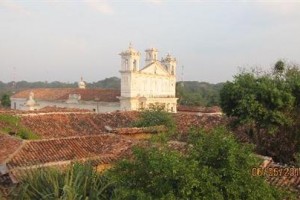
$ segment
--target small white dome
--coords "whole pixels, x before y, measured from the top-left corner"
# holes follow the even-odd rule
[[[31,91],[29,95],[29,97],[25,104],[27,106],[35,106],[36,104],[35,100],[34,99],[34,93]]]
[[[85,81],[84,83],[82,76],[81,78],[81,81],[78,82],[78,88],[83,89],[87,88],[86,87]]]

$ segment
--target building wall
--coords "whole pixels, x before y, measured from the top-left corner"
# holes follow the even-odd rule
[[[175,97],[175,92],[176,78],[173,76],[169,76],[159,75],[147,73],[131,72],[133,73],[123,73],[121,79],[121,95],[124,97],[136,97],[140,96],[147,97]]]
[[[85,101],[80,101],[77,103],[67,103],[63,101],[36,101],[36,106],[35,106],[31,108],[27,106],[25,106],[27,99],[12,98],[11,101],[11,109],[24,110],[38,110],[48,106],[53,107],[65,108],[69,108],[84,109],[99,113],[110,112],[120,110],[120,103],[118,102],[105,102]],[[15,108],[14,104],[15,105],[17,106]]]

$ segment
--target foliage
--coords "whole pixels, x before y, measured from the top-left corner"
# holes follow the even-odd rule
[[[244,72],[235,76],[234,81],[226,83],[220,93],[221,101],[221,107],[226,115],[235,118],[235,124],[246,127],[246,132],[251,140],[256,144],[259,153],[272,156],[278,161],[285,162],[289,162],[294,160],[295,154],[299,150],[300,142],[300,118],[298,114],[300,102],[300,70],[296,67],[289,67],[285,68],[285,64],[280,61],[276,63],[274,74],[262,74],[254,72]]]
[[[0,96],[4,95],[5,94],[11,94],[18,91],[30,88],[76,88],[78,87],[77,82],[70,83],[55,81],[51,82],[43,81],[31,82],[23,81],[19,81],[15,83],[14,82],[4,83],[0,81]],[[87,83],[87,87],[90,88],[103,88],[120,89],[120,79],[116,77],[112,77],[110,78],[106,78],[106,79],[91,83]]]
[[[285,68],[285,64],[282,60],[278,60],[280,61],[277,61],[274,67],[275,72],[278,73],[283,73]]]
[[[221,106],[224,112],[229,116],[237,116],[240,123],[254,123],[258,132],[260,128],[274,128],[280,125],[288,125],[292,122],[292,118],[288,115],[293,108],[294,98],[288,85],[281,81],[274,80],[272,77],[268,76],[256,77],[250,73],[246,73],[235,76],[234,82],[227,82],[221,92]]]
[[[92,84],[88,84],[88,87],[93,88],[107,88],[116,89],[120,89],[120,87],[121,83],[120,78],[116,77],[109,77],[111,78],[106,78],[103,80],[91,83]]]
[[[16,187],[13,191],[11,195],[14,199],[53,199],[69,200],[74,199],[78,200],[97,199],[107,199],[108,194],[109,190],[107,188],[112,184],[94,169],[90,163],[82,164],[78,164],[78,163],[71,166],[64,170],[59,170],[55,168],[51,168],[33,169],[27,173],[23,178],[21,184]]]
[[[258,160],[252,155],[251,150],[248,146],[241,145],[224,129],[220,128],[209,132],[201,131],[194,131],[190,140],[190,147],[188,153],[184,155],[165,146],[164,147],[155,145],[146,149],[138,148],[134,150],[134,159],[122,161],[107,173],[108,177],[111,177],[117,183],[114,192],[115,197],[122,199],[281,199],[283,194],[267,184],[262,177],[255,177],[251,176],[251,168],[258,165]]]
[[[186,81],[184,82],[178,82],[176,86],[176,95],[179,99],[178,102],[180,105],[199,106],[214,106],[219,104],[219,92],[223,85],[222,83],[216,84],[211,84],[204,82],[190,81]]]
[[[3,94],[1,98],[1,105],[4,107],[8,107],[8,109],[11,105],[10,96],[7,94]]]
[[[37,135],[27,128],[21,125],[20,118],[12,115],[6,114],[0,114],[0,129],[5,132],[9,134],[14,134],[23,139],[39,139],[38,135]]]
[[[172,114],[164,110],[164,107],[155,105],[149,108],[141,111],[139,119],[135,122],[132,125],[136,127],[145,127],[162,125],[166,126],[168,130],[168,132],[174,132],[175,130],[175,122],[173,117]]]

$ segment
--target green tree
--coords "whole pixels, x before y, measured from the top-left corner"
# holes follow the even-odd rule
[[[219,92],[223,85],[223,83],[215,84],[211,84],[204,82],[190,81],[186,81],[184,82],[178,82],[176,88],[176,95],[179,99],[178,102],[180,105],[199,106],[212,106],[219,105]]]
[[[165,110],[163,106],[155,105],[147,109],[141,111],[139,119],[133,123],[133,126],[140,127],[145,127],[162,125],[166,126],[166,127],[170,133],[175,131],[176,127],[175,126],[175,122],[173,117],[172,114],[166,111]]]
[[[251,176],[251,170],[253,166],[259,166],[259,161],[252,153],[250,147],[239,144],[227,130],[220,128],[209,132],[201,131],[193,131],[190,141],[186,155],[171,149],[167,146],[163,146],[156,144],[146,149],[138,148],[134,150],[134,159],[126,160],[122,161],[114,168],[107,173],[116,182],[115,195],[122,199],[222,199],[282,199],[281,193],[266,183],[262,177],[255,177]]]
[[[1,98],[1,105],[4,107],[10,107],[11,105],[10,96],[8,94],[4,94]]]
[[[278,60],[280,61],[277,61],[274,67],[275,72],[279,73],[283,73],[285,69],[285,64],[282,60]]]
[[[245,127],[246,132],[249,137],[257,146],[259,153],[272,156],[279,161],[288,162],[293,160],[296,152],[299,151],[299,146],[300,142],[299,135],[299,131],[295,129],[299,125],[298,114],[296,111],[299,100],[300,73],[298,68],[285,70],[280,67],[280,76],[269,74],[260,74],[253,72],[246,72],[236,75],[233,81],[226,83],[220,93],[221,103],[221,107],[226,115],[235,119],[234,121],[237,125]],[[280,60],[276,65],[282,66]]]

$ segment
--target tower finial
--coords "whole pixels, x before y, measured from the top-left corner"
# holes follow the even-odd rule
[[[129,47],[131,50],[132,46],[132,42],[129,43]]]

